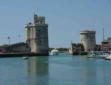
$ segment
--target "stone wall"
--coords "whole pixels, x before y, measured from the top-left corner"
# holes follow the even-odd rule
[[[22,42],[21,43],[17,43],[9,45],[4,46],[0,46],[0,51],[4,53],[29,53],[30,51],[30,49],[26,43]]]

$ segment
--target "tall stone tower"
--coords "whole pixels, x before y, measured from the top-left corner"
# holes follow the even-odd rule
[[[94,51],[96,44],[96,40],[95,36],[96,32],[91,30],[83,30],[85,31],[81,31],[80,34],[80,38],[81,44],[83,44],[85,52],[86,51]]]
[[[49,46],[48,41],[48,24],[45,24],[45,17],[41,17],[40,15],[40,17],[35,14],[34,15],[34,24],[30,23],[25,25],[26,37],[26,42],[30,48],[30,50],[32,53],[36,53],[41,54],[48,55]]]

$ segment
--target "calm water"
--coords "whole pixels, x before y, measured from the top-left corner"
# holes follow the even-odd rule
[[[1,58],[0,61],[0,85],[111,85],[111,61],[106,61],[102,59],[88,59],[87,57],[79,56],[71,56],[63,54],[61,54],[58,56],[40,57],[31,57],[30,59],[24,60],[21,58]]]

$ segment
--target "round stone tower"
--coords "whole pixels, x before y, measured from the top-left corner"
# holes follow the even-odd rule
[[[84,50],[87,51],[94,51],[96,44],[96,38],[95,37],[96,31],[88,30],[83,30],[85,31],[81,31],[80,34],[80,41],[83,46],[84,46]]]
[[[32,53],[36,53],[41,54],[48,55],[49,46],[48,43],[48,24],[45,24],[45,17],[38,17],[35,13],[34,15],[34,24],[30,23],[25,25],[26,35],[26,42],[29,46]]]

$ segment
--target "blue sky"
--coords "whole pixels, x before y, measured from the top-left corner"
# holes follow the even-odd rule
[[[105,30],[105,38],[110,37],[111,35],[111,11],[111,0],[0,0],[0,40],[0,44],[4,44],[8,43],[7,37],[10,36],[11,38],[11,43],[17,43],[15,42],[25,41],[25,33],[24,24],[25,24],[31,21],[32,23],[33,21],[33,16],[34,12],[38,14],[40,16],[45,16],[46,18],[46,23],[50,24],[49,25],[49,46],[52,47],[69,47],[71,42],[72,41],[78,43],[80,42],[80,34],[79,34],[81,30],[91,29],[92,30],[96,30],[96,35],[97,43],[100,43],[102,40],[102,28],[106,29]],[[36,8],[38,8],[38,12],[36,12]],[[20,38],[18,37],[20,34]]]

